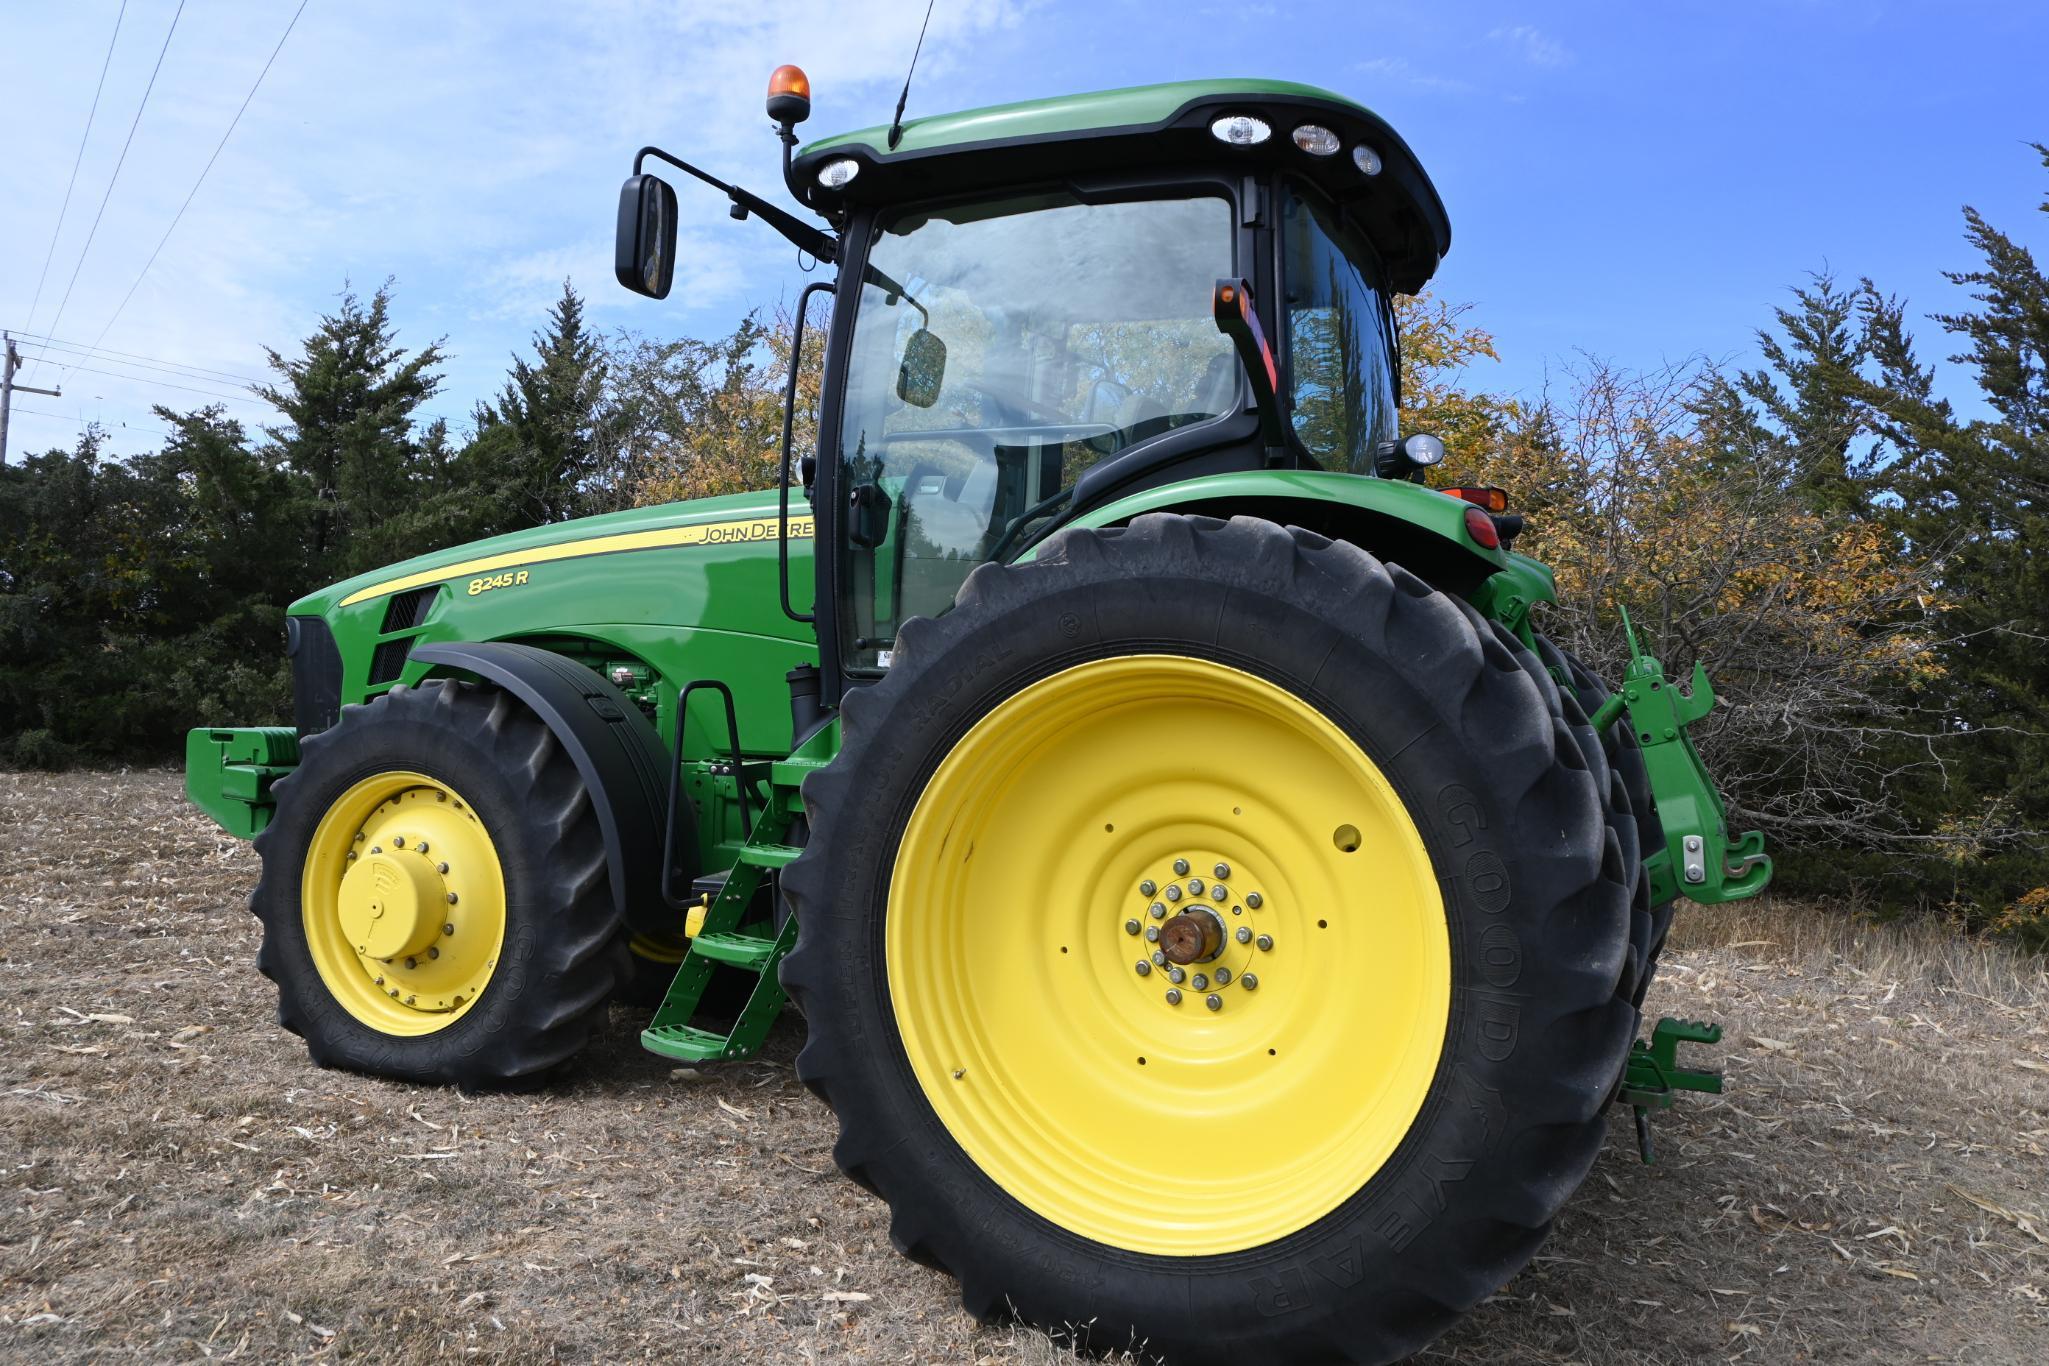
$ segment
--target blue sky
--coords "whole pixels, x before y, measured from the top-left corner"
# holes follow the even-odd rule
[[[39,305],[28,315],[120,0],[0,0],[0,88],[9,98],[8,154],[0,160],[0,326],[51,334],[114,349],[173,370],[101,355],[68,372],[44,362],[23,380],[46,388],[61,373],[64,398],[19,397],[13,452],[69,443],[85,418],[113,427],[118,453],[155,444],[151,403],[203,405],[217,386],[250,421],[264,417],[228,377],[262,375],[262,346],[291,349],[348,280],[364,291],[395,275],[402,342],[447,338],[447,387],[433,408],[460,423],[527,341],[566,274],[588,295],[598,325],[707,336],[800,286],[792,252],[759,225],[730,223],[715,195],[684,193],[686,234],[677,292],[666,305],[629,297],[609,280],[609,238],[617,186],[637,145],[656,141],[765,193],[779,190],[775,143],[760,109],[766,73],[782,60],[805,65],[816,88],[812,136],[887,118],[924,5],[786,0],[774,4],[311,1],[237,130],[130,303],[113,315],[289,20],[297,0],[188,0],[89,252],[79,255],[178,0],[130,0]],[[912,97],[913,114],[1132,83],[1217,75],[1273,75],[1332,87],[1375,106],[1417,149],[1451,209],[1455,240],[1437,287],[1497,334],[1503,358],[1482,380],[1531,392],[1582,350],[1643,367],[1697,355],[1743,364],[1772,306],[1810,269],[1871,276],[1927,314],[1961,302],[1940,272],[1969,266],[1958,207],[1969,201],[2028,242],[2049,242],[2049,220],[2034,212],[2049,184],[2026,142],[2049,139],[2049,4],[1723,0],[1719,3],[1163,3],[1159,0],[939,0]],[[1923,323],[1930,354],[1951,349]]]

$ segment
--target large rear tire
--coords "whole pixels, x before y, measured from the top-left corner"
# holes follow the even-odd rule
[[[1148,515],[1126,528],[1063,533],[1032,563],[975,570],[950,614],[904,625],[890,675],[845,699],[842,753],[803,790],[813,838],[784,880],[801,928],[781,975],[810,1024],[798,1075],[837,1111],[841,1169],[889,1202],[896,1247],[958,1276],[965,1307],[981,1317],[1005,1312],[1104,1349],[1133,1344],[1185,1361],[1389,1361],[1418,1349],[1525,1263],[1601,1148],[1601,1115],[1634,1034],[1635,1013],[1616,990],[1628,966],[1634,874],[1605,818],[1606,800],[1549,690],[1468,606],[1351,546],[1255,520]]]
[[[256,842],[263,870],[250,904],[265,928],[257,966],[279,986],[279,1022],[304,1038],[315,1063],[411,1081],[480,1086],[530,1079],[566,1060],[583,1046],[630,967],[625,930],[611,897],[605,851],[594,808],[576,766],[548,728],[507,692],[484,686],[437,680],[415,689],[400,687],[365,705],[345,707],[336,726],[303,740],[301,763],[276,785],[277,813]]]

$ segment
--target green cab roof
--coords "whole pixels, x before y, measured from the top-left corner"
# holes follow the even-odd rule
[[[906,119],[897,148],[889,148],[887,124],[822,138],[801,148],[800,157],[859,144],[880,155],[913,153],[997,141],[1090,131],[1134,128],[1164,123],[1192,102],[1239,95],[1254,101],[1275,97],[1318,100],[1347,105],[1370,118],[1373,112],[1337,93],[1299,83],[1243,78],[1169,82],[996,105],[953,113]]]
[[[1271,79],[1231,78],[1181,81],[1069,95],[906,119],[893,149],[887,124],[826,137],[805,145],[792,157],[787,176],[790,192],[842,230],[863,207],[885,208],[1103,175],[1115,178],[1280,168],[1323,189],[1361,226],[1382,254],[1393,289],[1414,294],[1429,280],[1450,244],[1450,225],[1441,200],[1413,152],[1387,122],[1363,104],[1320,87]],[[1296,146],[1290,134],[1304,122],[1330,128],[1346,148],[1369,147],[1382,161],[1378,175],[1356,169],[1351,152],[1317,157]],[[1260,145],[1222,143],[1209,130],[1218,116],[1244,113],[1268,122],[1272,134]],[[826,162],[843,158],[859,164],[855,176],[829,188],[817,176]]]

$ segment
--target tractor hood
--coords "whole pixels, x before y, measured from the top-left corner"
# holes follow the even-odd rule
[[[641,508],[558,523],[459,545],[375,569],[309,594],[290,605],[290,615],[322,615],[425,586],[455,581],[456,590],[476,596],[493,577],[544,564],[636,551],[686,546],[761,543],[772,548],[778,538],[777,497],[773,491],[745,493]],[[793,531],[809,536],[810,514],[801,504],[792,510]]]
[[[1451,245],[1449,218],[1422,164],[1392,127],[1365,106],[1325,89],[1256,78],[1175,82],[1018,103],[908,120],[893,147],[886,125],[822,139],[803,147],[790,164],[789,189],[811,207],[841,226],[860,208],[1061,179],[1074,174],[1128,171],[1136,177],[1221,165],[1266,171],[1278,166],[1319,186],[1357,219],[1384,257],[1393,288],[1410,294],[1422,289]],[[1268,132],[1257,144],[1233,145],[1211,132],[1214,123],[1240,114],[1263,122]],[[1318,156],[1296,145],[1294,130],[1311,124],[1337,134],[1338,151]],[[835,189],[819,177],[829,162],[854,161],[851,179],[837,167]]]

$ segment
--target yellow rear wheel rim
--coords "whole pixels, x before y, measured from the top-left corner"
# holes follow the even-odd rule
[[[332,804],[317,825],[305,859],[301,903],[305,935],[312,962],[332,997],[358,1021],[384,1034],[419,1037],[446,1028],[474,1007],[497,967],[507,926],[503,868],[480,816],[454,788],[439,780],[411,771],[387,771],[356,782]]]
[[[1078,665],[1024,688],[981,719],[943,760],[912,812],[894,864],[884,937],[890,1001],[913,1072],[949,1134],[1006,1193],[1066,1230],[1117,1248],[1158,1255],[1215,1255],[1263,1245],[1313,1224],[1364,1186],[1389,1158],[1420,1112],[1438,1066],[1450,1008],[1450,950],[1443,903],[1421,836],[1394,788],[1368,757],[1318,710],[1270,682],[1225,666],[1178,656],[1130,656]],[[1173,925],[1170,941],[1216,922],[1217,955],[1185,965],[1156,961],[1148,930]]]

